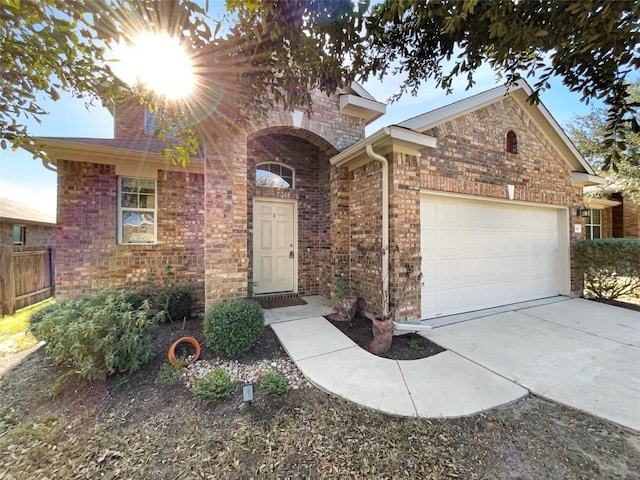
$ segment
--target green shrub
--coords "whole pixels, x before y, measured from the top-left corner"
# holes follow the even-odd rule
[[[124,291],[116,292],[102,291],[74,301],[60,302],[46,308],[44,314],[36,316],[36,321],[29,327],[35,337],[46,342],[45,351],[58,363],[70,364],[76,373],[89,380],[104,379],[109,375],[116,373],[131,373],[137,370],[153,356],[152,336],[156,326],[155,321],[147,319],[148,303],[136,310],[132,308]]]
[[[49,313],[56,310],[57,303],[53,303],[38,310],[31,314],[29,321],[30,325],[34,325],[38,323]]]
[[[233,356],[247,351],[255,344],[260,337],[264,329],[264,314],[258,303],[244,299],[238,299],[218,303],[206,312],[203,325],[205,338],[207,346],[217,353],[224,356]]]
[[[193,303],[193,299],[190,287],[182,285],[184,286],[170,286],[160,291],[156,299],[160,311],[165,311],[167,316],[170,321],[180,321],[186,318],[188,319],[191,313]]]
[[[219,399],[227,397],[231,395],[235,389],[235,385],[228,373],[221,368],[218,367],[205,377],[196,381],[194,387],[194,391],[197,398],[206,402],[213,403]]]
[[[156,378],[155,383],[159,385],[167,387],[175,384],[180,376],[182,372],[182,359],[178,359],[179,361],[178,365],[173,365],[169,363],[164,364],[161,368]]]
[[[615,238],[586,240],[578,243],[576,247],[576,254],[578,265],[583,269],[585,276],[585,290],[601,299],[612,300],[624,295],[630,294],[640,289],[640,239]]]
[[[287,396],[288,390],[288,380],[284,374],[280,372],[267,372],[262,378],[260,384],[261,389],[265,391],[266,394],[279,400],[283,400]]]
[[[145,301],[148,301],[146,297],[140,293],[134,292],[129,292],[126,296],[126,300],[131,306],[134,310],[138,310],[141,306],[142,307]]]

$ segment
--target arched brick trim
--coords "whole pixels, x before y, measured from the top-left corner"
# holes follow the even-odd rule
[[[297,128],[290,126],[271,126],[273,127],[264,128],[248,135],[248,142],[263,136],[278,134],[288,135],[305,140],[318,148],[320,153],[330,158],[340,152],[338,149],[325,139],[313,132],[305,129]]]

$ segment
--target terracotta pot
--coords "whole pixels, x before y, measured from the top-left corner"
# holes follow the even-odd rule
[[[393,335],[393,317],[384,318],[384,319],[376,317],[372,321],[372,326],[373,340],[368,347],[369,351],[378,355],[385,353],[390,349]]]

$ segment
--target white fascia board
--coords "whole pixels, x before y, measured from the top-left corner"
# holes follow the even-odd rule
[[[204,173],[204,161],[200,159],[191,159],[185,167],[167,162],[161,154],[116,148],[90,144],[73,142],[66,140],[49,139],[44,140],[44,149],[54,164],[59,160],[63,160],[110,165],[115,165],[118,171],[132,171],[136,169],[140,172],[140,165],[144,164],[144,171],[148,172],[160,170],[190,173]]]
[[[599,198],[591,197],[583,197],[584,203],[589,207],[595,209],[602,209],[616,206],[621,205],[621,202],[617,201]]]
[[[361,97],[372,101],[377,102],[377,100],[367,91],[361,85],[354,81],[353,81],[350,86],[353,91],[358,95]]]
[[[343,166],[354,161],[360,160],[366,156],[366,146],[370,145],[379,153],[383,154],[392,151],[400,151],[414,155],[418,155],[428,148],[437,148],[437,139],[427,135],[396,126],[390,126],[382,128],[366,138],[358,142],[330,159],[331,164],[337,166]]]
[[[340,113],[348,115],[363,118],[367,124],[370,123],[383,115],[386,111],[386,104],[372,100],[367,99],[357,95],[348,94],[340,95]]]
[[[507,92],[506,86],[499,86],[486,91],[458,101],[407,120],[398,124],[398,126],[421,132],[448,121],[454,118],[480,108],[493,102],[497,99],[503,97]],[[513,91],[521,86],[519,82],[508,91]]]
[[[572,185],[577,186],[581,186],[583,187],[593,185],[600,185],[605,183],[606,179],[593,174],[586,173],[573,171],[570,174]]]

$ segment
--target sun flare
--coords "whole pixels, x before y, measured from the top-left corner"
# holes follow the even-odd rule
[[[180,99],[189,95],[192,91],[195,84],[195,76],[191,58],[176,38],[167,34],[148,33],[138,35],[130,45],[120,44],[114,53],[113,70],[122,80],[132,85],[140,83],[159,94],[171,99]]]

